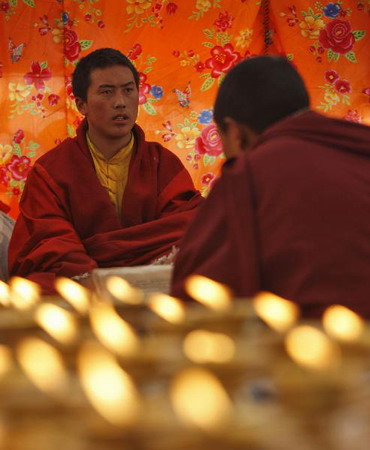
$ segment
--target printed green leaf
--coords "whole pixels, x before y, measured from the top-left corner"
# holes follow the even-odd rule
[[[349,61],[353,63],[357,63],[356,55],[355,55],[354,51],[350,51],[352,52],[349,52],[344,55]]]
[[[208,29],[204,29],[203,31],[206,36],[210,39],[214,39],[213,38],[215,34],[215,31],[213,30]]]
[[[40,145],[37,143],[32,141],[31,140],[26,148],[29,150],[33,151],[39,148]]]
[[[226,75],[227,74],[223,73],[218,77],[218,85],[220,86]]]
[[[71,137],[75,136],[76,132],[75,133],[75,129],[72,125],[68,124],[67,125],[67,133],[69,137]]]
[[[207,154],[205,154],[203,158],[203,162],[204,166],[210,165],[214,164],[216,159],[215,156],[211,156]]]
[[[143,71],[144,74],[147,74],[152,71],[152,67],[146,67]]]
[[[16,7],[18,2],[16,1],[18,0],[10,0],[9,3],[12,8],[15,8]]]
[[[17,148],[13,150],[13,154],[14,154],[19,157],[23,156],[22,155],[22,153],[20,147]]]
[[[366,31],[360,30],[355,30],[357,31],[353,31],[352,33],[356,41],[358,41],[362,39],[366,34]]]
[[[40,63],[41,69],[43,69],[47,68],[48,64],[47,61],[44,61]]]
[[[29,6],[31,7],[35,7],[36,5],[35,6],[35,1],[33,0],[23,0],[23,4],[24,3]]]
[[[202,45],[208,48],[213,48],[214,46],[214,44],[210,42],[204,41],[206,42],[202,42]]]
[[[209,73],[205,73],[201,75],[200,74],[200,78],[207,78],[211,77],[211,74]]]
[[[215,79],[211,77],[205,80],[201,87],[201,91],[203,91],[203,92],[211,88],[213,85],[215,81]]]
[[[20,183],[16,180],[12,179],[13,180],[10,180],[9,184],[11,187],[15,187],[19,185],[17,184]]]
[[[333,59],[334,62],[338,61],[338,60],[340,56],[338,53],[334,53],[333,51],[333,56],[334,54]]]
[[[33,152],[29,152],[25,155],[30,158],[31,158],[35,156],[36,154],[36,152],[32,151]]]
[[[154,107],[149,103],[145,103],[142,105],[145,111],[150,115],[156,115],[157,113]]]
[[[81,40],[79,41],[81,48],[81,50],[85,50],[89,49],[92,45],[93,44],[93,40]]]

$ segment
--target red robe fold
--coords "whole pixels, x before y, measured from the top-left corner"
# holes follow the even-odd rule
[[[370,127],[325,117],[312,112],[308,112],[283,120],[266,130],[252,150],[237,160],[226,163],[221,177],[216,183],[205,203],[196,214],[182,242],[175,264],[172,294],[186,299],[183,282],[189,274],[197,273],[225,283],[231,287],[237,296],[250,296],[261,290],[266,290],[297,302],[306,316],[319,316],[329,304],[341,303],[370,319]]]
[[[92,158],[86,143],[86,121],[77,130],[76,138],[66,140],[57,147],[41,157],[35,164],[28,177],[27,182],[20,204],[20,212],[9,247],[9,264],[10,274],[26,277],[41,284],[45,292],[52,292],[55,276],[70,277],[90,271],[97,267],[124,266],[150,263],[154,259],[168,253],[178,242],[195,209],[202,200],[188,173],[178,158],[158,143],[145,141],[144,133],[138,125],[134,127],[135,147],[131,158],[127,183],[122,202],[122,214],[120,219],[114,207],[96,175]]]

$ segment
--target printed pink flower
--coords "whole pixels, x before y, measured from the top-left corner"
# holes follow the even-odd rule
[[[325,79],[330,83],[334,83],[339,77],[338,73],[334,70],[330,70],[325,72]]]
[[[55,94],[50,94],[48,97],[48,101],[50,106],[54,106],[57,105],[60,99],[60,96],[59,96]]]
[[[348,110],[348,111],[345,117],[344,115],[344,120],[356,123],[361,123],[363,119],[363,117],[359,114],[357,110]]]
[[[64,33],[64,52],[67,59],[72,62],[78,59],[81,49],[80,42],[79,44],[77,33],[69,28],[65,28]]]
[[[131,49],[128,54],[128,58],[132,60],[138,59],[137,58],[142,52],[142,48],[141,44],[137,43],[131,48]]]
[[[195,145],[195,149],[198,153],[202,155],[207,154],[210,156],[220,156],[223,151],[221,139],[216,127],[213,123],[202,129],[201,136],[196,138]]]
[[[351,91],[351,87],[349,82],[346,80],[342,79],[338,79],[334,84],[335,89],[340,93],[343,94],[348,93]]]
[[[1,168],[0,166],[0,184],[7,186],[10,180],[10,178],[8,170],[6,166],[2,166]]]
[[[27,156],[18,157],[20,156],[13,155],[11,161],[7,166],[8,170],[11,172],[13,179],[18,181],[25,180],[31,168],[30,161],[31,163],[30,158],[26,157]]]
[[[211,172],[208,172],[201,177],[201,181],[202,185],[211,185],[215,179],[215,174]]]
[[[24,131],[22,129],[18,129],[14,135],[13,138],[13,142],[20,144],[22,141],[25,135],[24,136]]]
[[[25,81],[27,85],[34,84],[36,89],[40,90],[44,89],[45,85],[44,83],[50,79],[52,75],[50,70],[47,68],[42,68],[39,62],[33,61],[31,65],[31,72],[26,73],[24,76]]]
[[[226,11],[225,13],[219,13],[219,17],[218,18],[214,23],[214,26],[218,29],[216,30],[224,32],[227,30],[225,29],[231,28],[234,18]]]
[[[227,73],[236,63],[240,61],[241,56],[238,52],[234,52],[233,45],[229,43],[222,47],[217,45],[211,49],[211,53],[212,57],[208,59],[205,63],[205,67],[212,69],[211,76],[215,78],[219,77],[223,73]]]
[[[5,2],[0,2],[0,10],[6,13],[9,11],[10,7],[10,6],[9,2],[5,1],[7,2],[3,1]]]
[[[166,9],[167,14],[170,15],[175,14],[178,8],[178,5],[176,3],[172,2],[171,2],[167,4]]]
[[[139,72],[139,103],[140,105],[146,103],[147,99],[146,95],[150,93],[151,88],[152,87],[148,84],[144,82],[148,79],[147,78],[146,74]]]
[[[319,36],[319,41],[322,46],[327,49],[331,49],[333,52],[343,54],[350,52],[353,47],[355,40],[353,33],[351,31],[351,24],[345,20],[335,19],[326,24],[325,28],[321,29]]]

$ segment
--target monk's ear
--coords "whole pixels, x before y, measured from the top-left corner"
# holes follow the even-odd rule
[[[75,100],[77,108],[80,113],[85,116],[87,115],[87,108],[86,101],[78,97],[76,97]]]
[[[250,147],[252,138],[252,131],[245,125],[240,123],[229,117],[225,117],[223,123],[223,130],[220,130],[220,133],[223,144],[225,154],[228,158],[232,157],[236,157],[240,155],[246,151]]]

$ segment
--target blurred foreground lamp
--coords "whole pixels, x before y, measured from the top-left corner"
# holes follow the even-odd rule
[[[223,430],[228,424],[232,416],[232,404],[224,388],[217,378],[209,371],[199,368],[188,368],[177,374],[171,385],[171,400],[175,411],[180,420],[185,424],[192,427],[196,427],[208,432],[217,433]]]
[[[38,284],[31,281],[27,279],[15,276],[11,278],[9,283],[10,289],[10,300],[14,307],[21,310],[27,310],[32,308],[35,304],[39,302],[40,298],[40,287]]]
[[[333,305],[326,309],[323,316],[323,324],[327,333],[338,340],[350,342],[358,340],[364,332],[364,322],[360,316],[346,307],[339,305]]]
[[[185,318],[185,308],[183,304],[179,299],[169,296],[165,294],[157,293],[159,294],[151,294],[148,300],[148,305],[150,309],[165,320],[171,323],[175,324],[183,322]]]
[[[233,340],[227,334],[211,332],[204,330],[194,330],[185,337],[183,344],[184,352],[188,358],[197,363],[224,363],[230,361],[233,357],[235,353],[235,345]]]
[[[5,306],[10,306],[10,293],[9,286],[4,282],[0,280],[0,305]]]
[[[9,370],[12,364],[12,358],[10,350],[7,346],[3,345],[0,345],[0,378]]]
[[[124,303],[133,305],[140,304],[143,302],[144,295],[142,291],[134,287],[128,282],[124,279],[120,277],[116,276],[109,276],[106,281],[106,287],[109,292],[118,300]]]
[[[188,295],[209,308],[218,311],[224,311],[230,308],[232,303],[231,301],[232,297],[231,290],[223,284],[200,275],[190,275],[185,282],[185,288]]]
[[[83,388],[89,400],[95,409],[109,422],[120,427],[125,427],[133,425],[138,420],[140,409],[140,400],[138,392],[131,378],[118,364],[113,356],[96,343],[90,342],[84,344],[78,356],[78,367]]]
[[[122,356],[129,356],[134,354],[139,350],[140,342],[135,332],[129,324],[118,315],[113,306],[107,303],[100,303],[93,307],[90,312],[90,319],[92,328],[95,334],[101,343],[111,351]]]
[[[39,306],[35,314],[36,321],[46,332],[59,342],[66,345],[72,344],[76,340],[78,333],[78,326],[75,318],[73,314],[51,303],[44,303]]]
[[[299,316],[299,309],[297,305],[290,301],[284,299],[268,292],[260,292],[253,300],[253,305],[258,316],[273,329],[281,333],[287,331],[297,320]]]
[[[64,277],[58,277],[55,282],[55,287],[57,291],[67,302],[71,304],[74,309],[83,315],[87,314],[89,307],[89,291],[78,283],[68,278]]]
[[[65,398],[68,385],[68,376],[63,363],[61,355],[54,347],[38,338],[29,337],[22,340],[17,346],[16,351],[19,362],[22,368],[31,381],[42,391],[54,397],[61,399]]]
[[[339,347],[332,341],[320,330],[311,326],[303,325],[291,330],[286,337],[285,342],[286,349],[291,358],[298,364],[312,370],[326,370],[338,367],[341,355]]]

